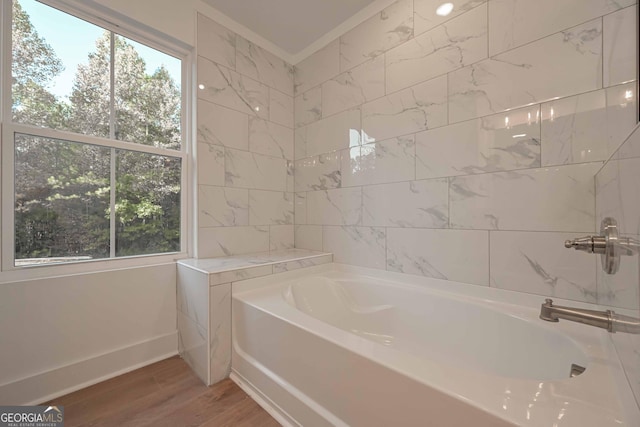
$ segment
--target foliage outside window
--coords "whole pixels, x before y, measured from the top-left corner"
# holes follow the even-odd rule
[[[16,266],[174,252],[181,251],[181,205],[184,153],[181,128],[181,60],[32,0],[13,0],[12,17],[11,111],[2,143],[13,152],[14,214],[14,258]],[[44,34],[49,25],[60,25],[60,34],[54,33],[50,42]],[[91,41],[89,51],[83,51],[87,40]]]

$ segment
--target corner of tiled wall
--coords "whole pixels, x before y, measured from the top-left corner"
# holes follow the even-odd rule
[[[596,176],[596,218],[598,222],[608,216],[617,220],[620,236],[640,242],[640,126],[638,126],[616,153],[606,163]],[[598,302],[601,306],[636,318],[640,317],[640,254],[631,256],[621,256],[619,272],[612,275],[607,274],[599,266],[597,276]],[[619,333],[610,336],[616,348],[637,402],[640,407],[640,335]]]
[[[224,256],[289,248],[294,247],[294,209],[293,176],[294,143],[293,128],[293,67],[269,52],[202,15],[197,16],[197,46],[198,60],[197,71],[198,99],[197,103],[198,231],[197,257],[202,258]]]
[[[594,176],[636,123],[636,99],[635,0],[610,1],[604,0],[515,0],[465,0],[447,18],[436,15],[439,0],[399,0],[295,66],[295,247],[333,251],[335,261],[358,265],[596,303],[596,265],[593,259],[564,249],[563,241],[596,230]]]

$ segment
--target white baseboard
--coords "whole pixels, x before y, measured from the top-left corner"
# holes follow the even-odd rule
[[[142,367],[178,354],[177,331],[172,333],[157,337],[106,353],[8,383],[0,385],[0,405],[36,405]]]
[[[233,370],[230,375],[230,379],[235,383],[257,403],[279,423],[284,427],[299,427],[300,425],[282,409],[276,405],[258,389],[241,375]]]

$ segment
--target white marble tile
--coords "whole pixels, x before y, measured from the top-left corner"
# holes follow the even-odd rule
[[[294,200],[293,193],[256,190],[249,190],[249,225],[278,225],[293,224],[294,216]]]
[[[198,189],[198,227],[205,227],[228,226],[238,226],[249,225],[249,194],[248,190],[225,187],[218,187],[201,185]]]
[[[257,116],[265,119],[269,119],[269,87],[220,65],[212,62],[202,57],[198,57],[198,98],[248,114]]]
[[[281,125],[254,117],[249,118],[249,151],[270,156],[286,159],[293,159],[294,151],[294,135],[292,129]]]
[[[637,403],[640,403],[640,335],[634,334],[619,334],[617,333],[610,336],[616,348],[616,351],[625,371],[625,373],[635,397]],[[635,310],[624,313],[632,317],[640,318],[640,310]]]
[[[387,233],[387,270],[393,271],[486,286],[489,279],[489,253],[488,232],[472,230],[447,230],[403,228],[388,228]]]
[[[413,36],[413,0],[399,0],[340,37],[340,71],[346,71],[404,42]]]
[[[231,369],[231,283],[215,286],[210,288],[210,326],[209,330],[210,336],[210,380],[209,384],[214,384],[228,377]]]
[[[351,109],[299,128],[295,132],[295,155],[297,159],[307,157],[360,145],[361,114],[359,109]]]
[[[270,120],[276,123],[290,128],[294,128],[294,102],[293,97],[290,96],[273,89],[269,89],[270,98],[269,103]]]
[[[611,217],[617,220],[619,231],[623,237],[628,237],[639,240],[640,236],[640,195],[638,191],[640,184],[640,157],[622,158],[619,156],[628,145],[640,145],[640,133],[637,129],[621,149],[596,175],[596,223],[599,229],[600,222],[606,217]],[[622,257],[619,271],[614,275],[607,275],[598,264],[598,302],[603,305],[628,309],[637,310],[640,290],[640,257],[636,256]]]
[[[330,254],[325,256],[313,258],[305,259],[283,263],[273,265],[273,270],[274,274],[304,268],[330,263],[331,263],[333,258]]]
[[[286,171],[287,175],[286,180],[286,191],[291,193],[295,191],[295,162],[290,160],[287,160],[286,166],[287,170]]]
[[[208,342],[207,329],[200,326],[180,312],[177,312],[178,345],[179,353],[185,361],[193,370],[200,379],[207,385],[209,381],[209,375]]]
[[[544,166],[557,165],[606,160],[610,155],[607,142],[607,123],[606,94],[605,90],[600,90],[549,102],[541,105],[542,119],[542,162]]]
[[[295,97],[295,128],[309,124],[322,119],[322,86],[318,86]]]
[[[363,105],[362,112],[363,143],[378,141],[446,125],[447,121],[447,76],[445,75],[389,95],[379,99]]]
[[[611,154],[617,150],[628,137],[636,125],[638,106],[637,83],[635,81],[627,84],[610,87],[606,89],[607,107],[607,134],[608,153]]]
[[[386,53],[385,57],[386,65],[386,92],[390,93],[402,89],[447,73],[487,58],[487,5],[484,4],[470,11],[402,44]]]
[[[307,223],[317,225],[360,225],[362,220],[362,187],[354,187],[320,191],[315,191],[307,193]]]
[[[295,231],[293,225],[271,225],[270,228],[270,251],[277,251],[289,249],[293,249],[295,244],[294,235]]]
[[[322,238],[323,230],[323,226],[307,225],[295,225],[295,247],[297,248],[321,251],[323,250],[323,242]]]
[[[278,191],[286,191],[287,171],[286,160],[249,152],[227,149],[225,151],[225,182],[228,187],[248,188]]]
[[[601,88],[602,84],[602,20],[598,19],[558,33],[467,67],[449,73],[449,122],[453,123],[502,111],[548,100],[558,97],[569,96]]]
[[[306,198],[307,192],[301,192],[299,193],[295,193],[294,198],[294,224],[307,224],[307,207]]]
[[[414,136],[410,135],[361,146],[341,151],[341,166],[342,186],[346,187],[362,185],[407,181],[413,180],[415,176],[415,149]]]
[[[223,186],[225,182],[224,147],[201,141],[198,141],[197,150],[198,184]]]
[[[613,157],[599,172],[596,177],[596,217],[598,222],[605,217],[615,217],[624,236],[640,241],[640,195],[638,191],[640,184],[640,127],[635,129]],[[617,309],[622,307],[630,311],[625,314],[635,317],[640,317],[640,257],[636,255],[622,257],[619,271],[614,275],[606,275],[598,263],[598,304]],[[612,338],[630,384],[638,401],[640,400],[640,340],[637,335],[625,334],[614,334]]]
[[[294,73],[291,65],[271,53],[238,35],[236,38],[236,70],[240,73],[250,77],[266,85],[290,96],[293,96],[293,90],[294,82],[293,77]]]
[[[235,68],[236,62],[236,34],[210,19],[198,13],[197,20],[197,49],[198,55],[230,68]]]
[[[640,134],[638,134],[638,129],[640,128],[637,124],[625,139],[624,138],[614,158],[621,159],[627,159],[636,158],[640,157]]]
[[[413,181],[390,184],[374,185],[363,187],[363,225],[368,226],[445,228],[448,228],[448,181],[444,178],[435,180]]]
[[[207,275],[203,273],[185,266],[177,265],[177,310],[203,328],[207,328],[208,318],[208,308],[207,303],[209,284],[208,286]]]
[[[248,150],[248,115],[199,99],[198,104],[197,118],[198,126],[198,140],[210,144],[219,145],[242,150]]]
[[[493,173],[450,178],[450,224],[452,228],[462,228],[504,230],[541,231],[593,232],[595,223],[593,178],[600,167],[602,163],[585,164],[517,171]]]
[[[294,78],[295,84],[295,94],[299,95],[335,76],[340,73],[340,51],[339,40],[337,39],[294,66],[295,72]]]
[[[539,167],[541,160],[540,125],[538,106],[535,106],[459,123],[416,134],[416,179],[464,175]]]
[[[448,15],[444,16],[438,15],[436,12],[439,6],[443,4],[443,0],[414,0],[414,32],[416,36],[458,16],[486,2],[486,0],[463,0],[455,2],[453,10]]]
[[[198,258],[206,258],[219,257],[269,251],[269,226],[241,226],[239,227],[221,227],[203,228],[199,229],[198,248]]]
[[[384,56],[378,56],[322,84],[322,114],[326,117],[357,106],[385,95],[385,61]]]
[[[249,268],[241,268],[234,270],[217,273],[208,274],[209,280],[209,285],[211,287],[223,284],[228,284],[234,282],[272,274],[272,265],[267,265],[265,266],[260,266]]]
[[[564,246],[564,240],[582,237],[582,234],[537,232],[499,232],[491,231],[490,236],[491,286],[498,288],[559,298],[596,303],[596,263],[593,257],[585,257],[583,253],[573,250],[567,250]]]
[[[296,161],[294,170],[295,176],[295,192],[305,191],[324,190],[333,188],[337,188],[341,186],[340,158],[340,152],[333,152]]]
[[[640,182],[640,158],[636,157],[619,159],[617,155],[598,172],[595,182],[596,186],[597,226],[606,217],[612,217],[617,220],[620,233],[631,235],[640,235],[640,229]],[[625,144],[626,145],[640,140],[640,133],[637,129],[632,136]]]
[[[209,258],[194,258],[179,260],[178,264],[186,266],[209,275],[214,274],[256,267],[267,266],[272,266],[273,264],[326,255],[326,252],[322,252],[304,249],[294,249],[296,248],[276,251],[262,251],[258,253],[242,254],[233,256]]]
[[[621,143],[635,125],[635,96],[632,95],[630,100],[625,99],[628,90],[634,92],[635,84],[627,84],[545,103],[541,105],[542,121],[542,166],[606,160]]]
[[[604,72],[604,86],[606,87],[631,81],[637,79],[637,61],[638,49],[637,45],[638,41],[637,36],[637,5],[617,11],[603,18]]]
[[[539,0],[535,1],[525,0],[492,0],[489,4],[489,43],[491,56],[504,51],[547,36],[615,11],[623,7],[634,4],[637,0]]]
[[[378,227],[332,226],[325,226],[323,229],[323,250],[333,253],[334,262],[372,268],[385,269],[385,260],[386,232],[385,228]]]

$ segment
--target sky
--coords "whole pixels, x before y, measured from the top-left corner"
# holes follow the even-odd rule
[[[44,39],[53,49],[64,65],[64,71],[57,77],[49,88],[50,92],[62,99],[68,99],[73,86],[73,81],[78,65],[88,63],[88,54],[95,50],[95,42],[102,34],[104,29],[40,3],[34,0],[20,0],[20,3],[40,37]],[[128,40],[136,49],[146,63],[146,72],[151,75],[157,68],[164,64],[179,87],[181,80],[181,64],[180,60],[138,43]]]

